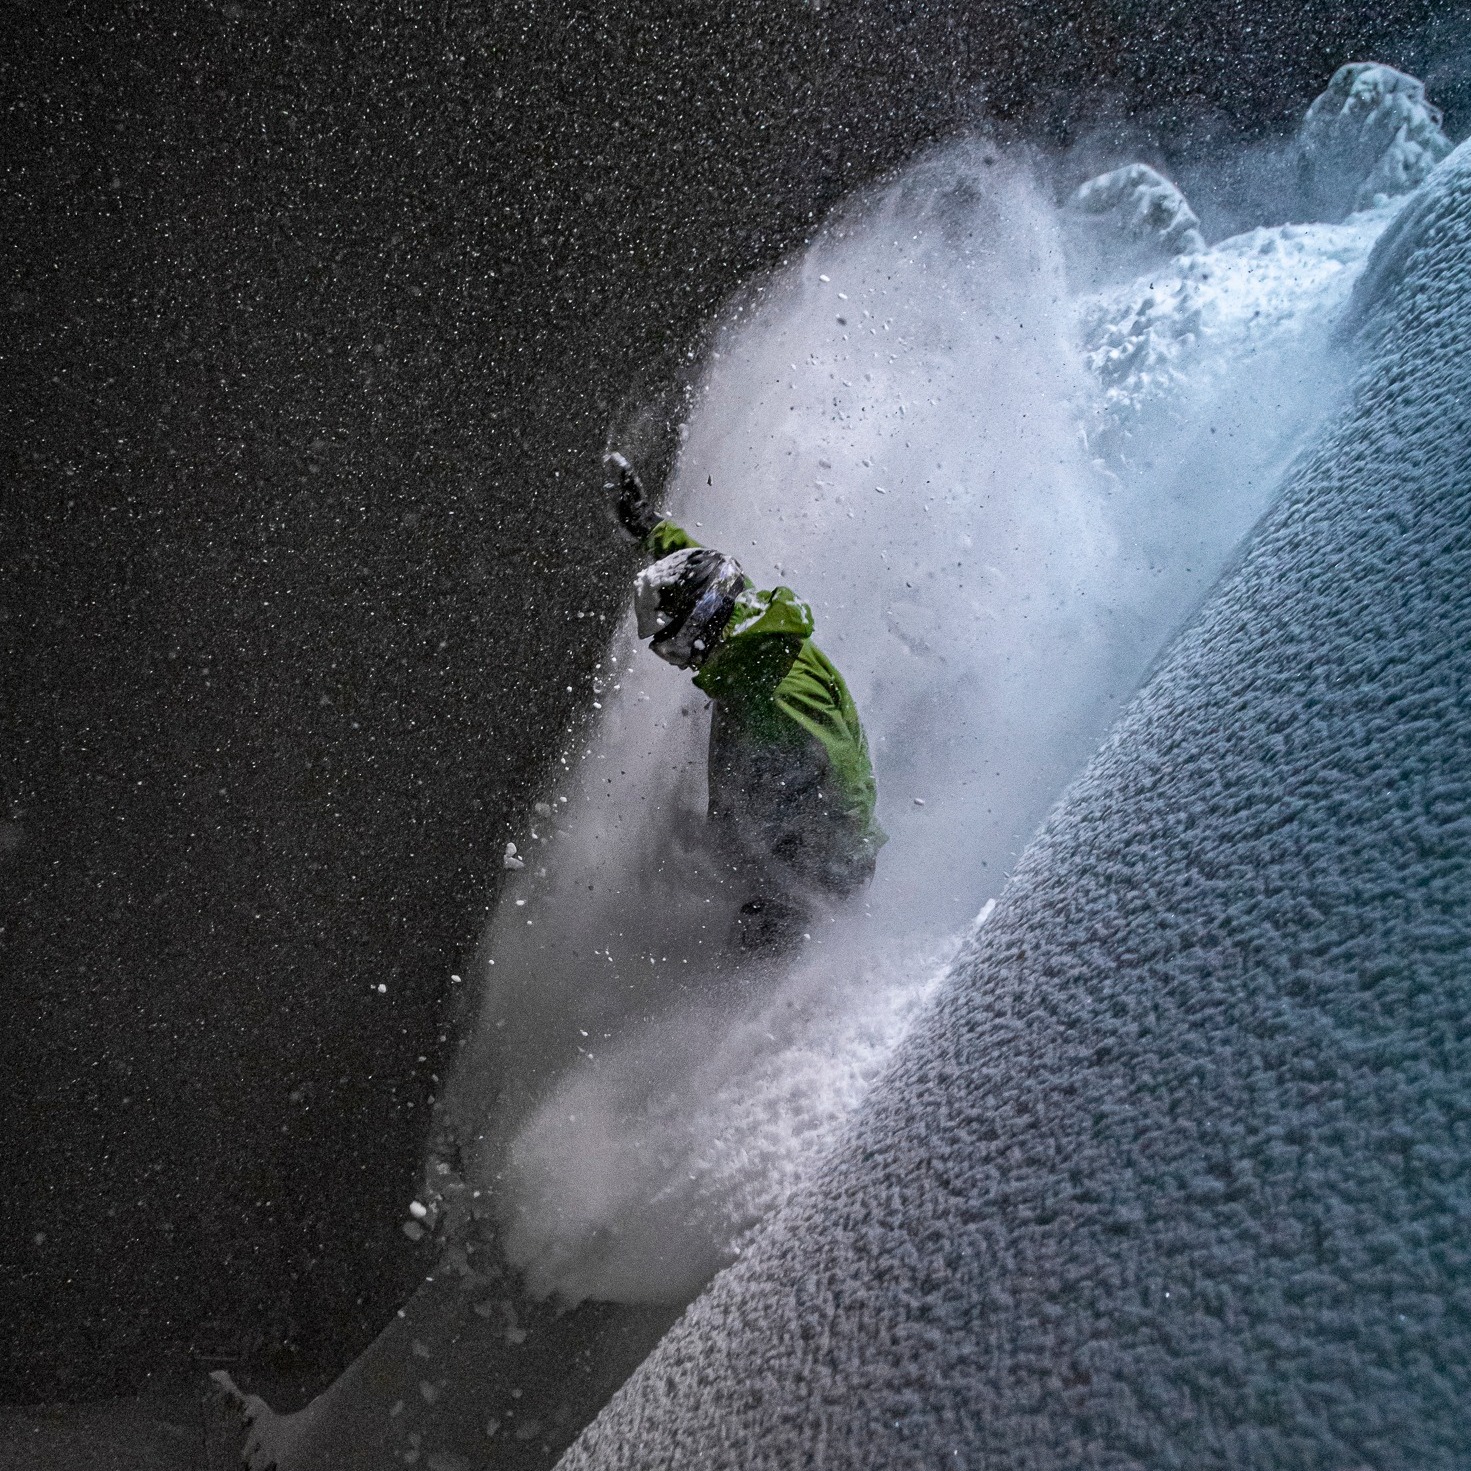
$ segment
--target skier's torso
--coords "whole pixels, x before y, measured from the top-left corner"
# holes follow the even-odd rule
[[[693,680],[714,701],[709,764],[710,815],[741,862],[760,864],[771,858],[818,886],[843,893],[871,875],[875,855],[885,839],[875,820],[876,789],[866,739],[853,701],[839,671],[811,640],[812,610],[784,586],[767,592],[749,588],[738,598],[733,616]],[[698,544],[671,521],[656,526],[645,542],[658,557]]]

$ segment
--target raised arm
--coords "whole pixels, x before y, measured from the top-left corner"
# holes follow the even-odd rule
[[[603,457],[606,479],[603,489],[614,519],[629,539],[639,542],[656,560],[677,551],[698,547],[702,545],[671,520],[661,519],[644,489],[641,479],[625,456],[614,450]]]

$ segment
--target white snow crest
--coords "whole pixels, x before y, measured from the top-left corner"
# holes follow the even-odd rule
[[[1441,129],[1442,113],[1428,102],[1420,80],[1379,63],[1349,63],[1335,72],[1327,89],[1310,105],[1297,138],[1307,172],[1314,217],[1335,220],[1410,192],[1423,183],[1435,165],[1449,154],[1452,146]]]
[[[1136,162],[1097,176],[1078,187],[1067,203],[1078,226],[1086,222],[1100,238],[1093,241],[1094,247],[1142,267],[1162,262],[1167,257],[1192,254],[1205,248],[1198,218],[1177,186],[1150,166]]]
[[[1140,452],[1130,441],[1141,441],[1146,454],[1154,452],[1164,422],[1198,415],[1202,396],[1218,386],[1239,383],[1252,360],[1279,358],[1302,349],[1319,355],[1379,235],[1398,209],[1398,200],[1336,224],[1292,224],[1257,229],[1158,267],[1143,276],[1083,300],[1078,313],[1085,361],[1102,389],[1101,409],[1090,435],[1101,454],[1128,458]]]

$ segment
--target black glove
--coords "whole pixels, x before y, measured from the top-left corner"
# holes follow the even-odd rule
[[[646,495],[639,476],[625,456],[615,450],[604,456],[603,464],[607,477],[603,489],[614,518],[625,533],[634,541],[642,541],[661,519]]]

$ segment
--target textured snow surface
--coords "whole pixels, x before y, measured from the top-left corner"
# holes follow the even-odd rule
[[[1141,265],[1173,256],[1201,251],[1205,247],[1198,219],[1178,187],[1147,164],[1133,163],[1087,180],[1069,199],[1068,206],[1078,224],[1085,222],[1100,234],[1100,243],[1133,257],[1143,257]]]
[[[1155,455],[1173,427],[1196,418],[1209,397],[1227,383],[1245,384],[1270,364],[1275,377],[1284,354],[1318,355],[1373,246],[1403,201],[1396,200],[1337,224],[1296,224],[1259,228],[1165,263],[1128,282],[1094,294],[1079,305],[1080,332],[1087,364],[1104,391],[1088,434],[1091,447],[1110,459]]]
[[[1427,99],[1421,81],[1380,63],[1351,63],[1340,68],[1305,116],[1298,139],[1315,216],[1332,220],[1416,189],[1452,147],[1441,130],[1442,115]]]
[[[1471,1446],[1471,721],[1471,154],[1461,148],[1432,180],[1398,251],[1403,274],[1374,273],[1355,399],[1302,462],[1235,571],[1176,645],[1032,844],[998,907],[835,1150],[684,1317],[560,1464],[567,1468],[1082,1467],[1465,1468]]]

